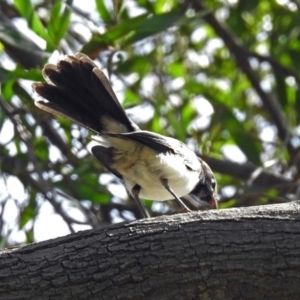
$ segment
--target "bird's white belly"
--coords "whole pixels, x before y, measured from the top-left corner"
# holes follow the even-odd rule
[[[127,190],[131,192],[132,188],[137,184],[141,187],[140,193],[139,194],[140,198],[163,201],[172,199],[174,198],[166,188],[162,185],[161,178],[167,178],[169,186],[175,193],[179,197],[189,194],[199,181],[199,172],[188,170],[182,157],[169,154],[160,154],[153,157],[149,160],[140,161],[129,169],[127,175],[124,179]]]

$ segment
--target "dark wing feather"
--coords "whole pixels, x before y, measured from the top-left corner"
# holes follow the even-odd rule
[[[129,140],[137,142],[154,150],[160,153],[175,153],[173,147],[169,144],[167,139],[166,138],[154,133],[146,131],[135,131],[135,132],[116,134],[112,133],[108,133],[109,136],[111,136]]]
[[[113,162],[112,157],[113,159],[113,148],[109,148],[98,145],[93,147],[92,147],[91,151],[96,158],[112,173],[119,178],[122,179],[122,175],[116,170],[111,166]]]

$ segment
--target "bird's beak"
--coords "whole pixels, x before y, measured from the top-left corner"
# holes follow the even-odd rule
[[[208,202],[211,209],[218,209],[218,202],[215,196],[212,196],[210,200]]]
[[[193,210],[203,210],[214,209],[218,209],[218,205],[217,196],[214,194],[213,193],[209,199],[210,200],[203,200],[194,194],[190,194],[180,198],[185,202],[185,204]]]

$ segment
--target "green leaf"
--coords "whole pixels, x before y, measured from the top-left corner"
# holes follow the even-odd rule
[[[196,81],[196,80],[191,79],[189,80],[185,83],[185,88],[189,93],[190,94],[201,94],[203,91],[203,85]]]
[[[67,194],[69,194],[80,200],[89,200],[93,202],[102,204],[110,202],[111,197],[107,191],[107,189],[99,184],[98,177],[95,173],[95,169],[91,169],[91,164],[87,164],[83,163],[73,170],[70,174],[64,176],[68,176],[68,180],[69,184],[66,184],[66,179],[62,178],[64,179],[55,182],[55,186],[63,191]],[[75,178],[71,179],[72,175],[77,175]]]
[[[151,67],[149,63],[149,58],[144,56],[134,56],[118,64],[118,69],[117,67],[118,72],[125,73],[130,73],[134,72],[138,73],[141,77],[148,73],[151,69]]]
[[[101,35],[99,34],[94,34],[90,42],[86,43],[82,49],[82,52],[89,54],[99,50],[98,49],[106,48],[110,46],[114,46],[118,41],[118,40],[127,36],[134,30],[139,27],[142,22],[147,18],[148,14],[146,13],[134,18],[125,20],[120,22],[116,25],[112,27],[105,33]]]
[[[238,1],[237,10],[241,15],[243,11],[250,12],[248,11],[253,11],[257,6],[259,2],[258,0],[253,0],[249,1]]]
[[[186,130],[179,121],[175,114],[174,115],[174,111],[169,110],[167,113],[167,116],[168,122],[172,127],[173,128],[175,133],[176,133],[176,138],[182,141],[185,141],[186,139]]]
[[[49,36],[56,46],[59,45],[60,40],[63,38],[69,27],[71,16],[71,11],[68,6],[66,6],[63,2],[57,1],[53,6],[50,19],[47,27]]]
[[[45,139],[42,137],[37,137],[39,138],[35,138],[34,143],[34,151],[35,155],[39,158],[39,161],[44,162],[46,162],[48,159],[49,153],[49,149]]]
[[[14,0],[14,3],[19,12],[28,20],[31,18],[33,12],[33,8],[30,0]]]
[[[281,75],[275,74],[276,83],[276,87],[278,95],[278,99],[281,103],[283,107],[285,107],[288,101],[287,98],[287,94],[286,85],[284,79]]]
[[[154,0],[154,5],[155,13],[160,14],[160,13],[164,13],[171,10],[175,10],[173,9],[178,6],[178,1],[174,0],[156,0],[155,2]]]
[[[20,212],[19,227],[21,230],[29,221],[33,220],[36,215],[36,208],[34,203],[31,203],[27,206]],[[36,198],[36,193],[34,193],[35,195]]]
[[[106,193],[101,192],[101,190],[104,191],[104,187],[100,186],[98,179],[98,176],[95,176],[95,174],[90,174],[88,171],[87,173],[81,174],[79,179],[74,182],[74,184],[72,188],[76,194],[79,199],[89,200],[93,202],[100,203],[107,203],[109,202],[111,197]]]
[[[194,106],[189,102],[188,101],[182,109],[181,112],[181,120],[184,126],[187,128],[187,127],[195,116],[197,115],[197,112]]]
[[[219,205],[219,209],[224,209],[234,207],[236,205],[237,201],[236,199],[232,199],[230,200],[225,202],[221,202]]]
[[[129,89],[128,89],[125,91],[124,100],[122,104],[122,105],[124,108],[129,107],[133,105],[136,105],[141,103],[141,99],[139,95],[133,91]]]
[[[2,84],[1,89],[2,94],[3,98],[7,101],[10,101],[14,94],[14,87],[15,81],[13,80],[9,80]]]
[[[251,137],[241,129],[240,130],[237,126],[236,130],[231,131],[231,134],[239,148],[243,151],[249,161],[250,161],[257,165],[261,165],[260,154],[258,146],[257,148],[257,143],[255,143]],[[239,126],[241,126],[240,123]]]
[[[170,12],[157,15],[153,15],[146,19],[133,31],[128,39],[124,42],[121,44],[124,46],[135,43],[136,42],[142,40],[167,29],[175,25],[182,17],[182,13],[176,10]]]
[[[53,42],[47,33],[42,23],[34,9],[30,0],[14,0],[14,3],[16,7],[19,12],[27,21],[29,26],[35,33],[46,41],[47,41],[47,49],[50,50],[54,50],[55,48]]]
[[[179,21],[182,16],[182,13],[176,10],[174,11],[158,15],[154,15],[148,18],[148,13],[139,16],[131,19],[127,19],[119,23],[115,26],[109,29],[105,34],[101,35],[94,35],[89,43],[88,43],[83,47],[82,52],[89,54],[89,53],[93,53],[98,50],[119,43],[122,48],[128,45],[158,33],[169,28],[169,27],[174,26],[177,21]],[[118,40],[123,39],[123,42]]]
[[[182,62],[173,62],[168,65],[167,66],[167,71],[171,76],[175,78],[180,77],[184,77],[186,73],[186,69]]]
[[[26,238],[26,242],[29,244],[34,242],[34,237],[33,226],[30,230],[26,231],[25,230]]]
[[[96,0],[96,6],[99,13],[103,21],[107,24],[113,24],[114,21],[112,17],[112,13],[109,12],[105,4],[106,1],[102,0]]]
[[[31,221],[35,221],[34,220],[37,214],[37,204],[36,200],[37,196],[37,193],[35,189],[29,189],[29,200],[26,206],[20,210],[19,223],[19,228],[22,229],[23,229],[26,224]]]
[[[1,67],[0,68],[0,82],[3,82],[1,83],[8,81],[10,79],[9,76],[10,71],[5,69]]]
[[[236,144],[246,156],[248,160],[252,162],[257,165],[261,165],[260,152],[258,145],[258,143],[254,142],[252,138],[245,129],[245,127],[239,122],[231,111],[227,107],[223,114],[219,119],[230,133]]]
[[[24,68],[17,66],[18,67],[14,70],[10,71],[0,67],[0,78],[2,82],[9,81],[7,80],[12,80],[25,79],[35,81],[43,81],[43,77],[42,76],[41,71],[36,69],[24,70]]]
[[[155,132],[161,132],[162,128],[161,127],[161,118],[157,112],[152,119],[151,124],[151,130]]]

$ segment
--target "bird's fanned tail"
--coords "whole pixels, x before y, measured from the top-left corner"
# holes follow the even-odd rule
[[[139,129],[127,116],[120,104],[108,80],[101,70],[86,56],[78,52],[75,56],[68,56],[65,60],[61,60],[57,65],[48,64],[44,67],[43,74],[48,83],[37,83],[33,84],[33,89],[41,96],[50,102],[47,102],[42,100],[36,101],[36,105],[42,109],[54,114],[63,116],[97,133],[102,133],[108,130],[110,120],[115,124],[119,124],[119,132],[131,132]]]

